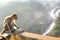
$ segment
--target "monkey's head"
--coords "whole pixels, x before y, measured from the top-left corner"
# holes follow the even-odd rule
[[[12,18],[16,20],[17,18],[17,14],[13,14],[12,17]]]

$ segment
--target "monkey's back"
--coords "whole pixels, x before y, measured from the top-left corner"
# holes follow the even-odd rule
[[[4,24],[9,20],[12,18],[9,16],[7,16],[3,21]]]

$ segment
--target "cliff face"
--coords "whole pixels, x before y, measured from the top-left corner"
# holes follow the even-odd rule
[[[25,29],[26,31],[36,33],[42,34],[48,29],[50,22],[51,24],[51,19],[48,13],[46,12],[48,11],[46,7],[47,6],[45,6],[42,4],[38,2],[22,2],[24,3],[20,2],[11,2],[9,3],[3,7],[1,8],[0,9],[0,14],[1,12],[0,16],[1,20],[0,19],[0,24],[1,28],[0,28],[2,31],[2,23],[4,18],[9,15],[13,13],[17,13],[18,17],[17,24],[21,27]],[[3,17],[2,18],[2,16],[3,16]],[[47,20],[47,18],[48,18],[48,19]]]

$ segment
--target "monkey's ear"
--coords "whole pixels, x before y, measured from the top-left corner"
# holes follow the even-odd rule
[[[14,13],[13,12],[12,17],[17,17],[17,15],[18,14]]]

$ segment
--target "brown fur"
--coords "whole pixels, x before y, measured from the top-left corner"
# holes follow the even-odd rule
[[[17,16],[18,15],[14,14],[12,15],[11,15],[5,18],[3,22],[3,29],[1,33],[2,34],[6,31],[12,31],[13,29],[13,27],[17,27],[18,28],[16,24],[15,23],[16,18],[17,20]]]

